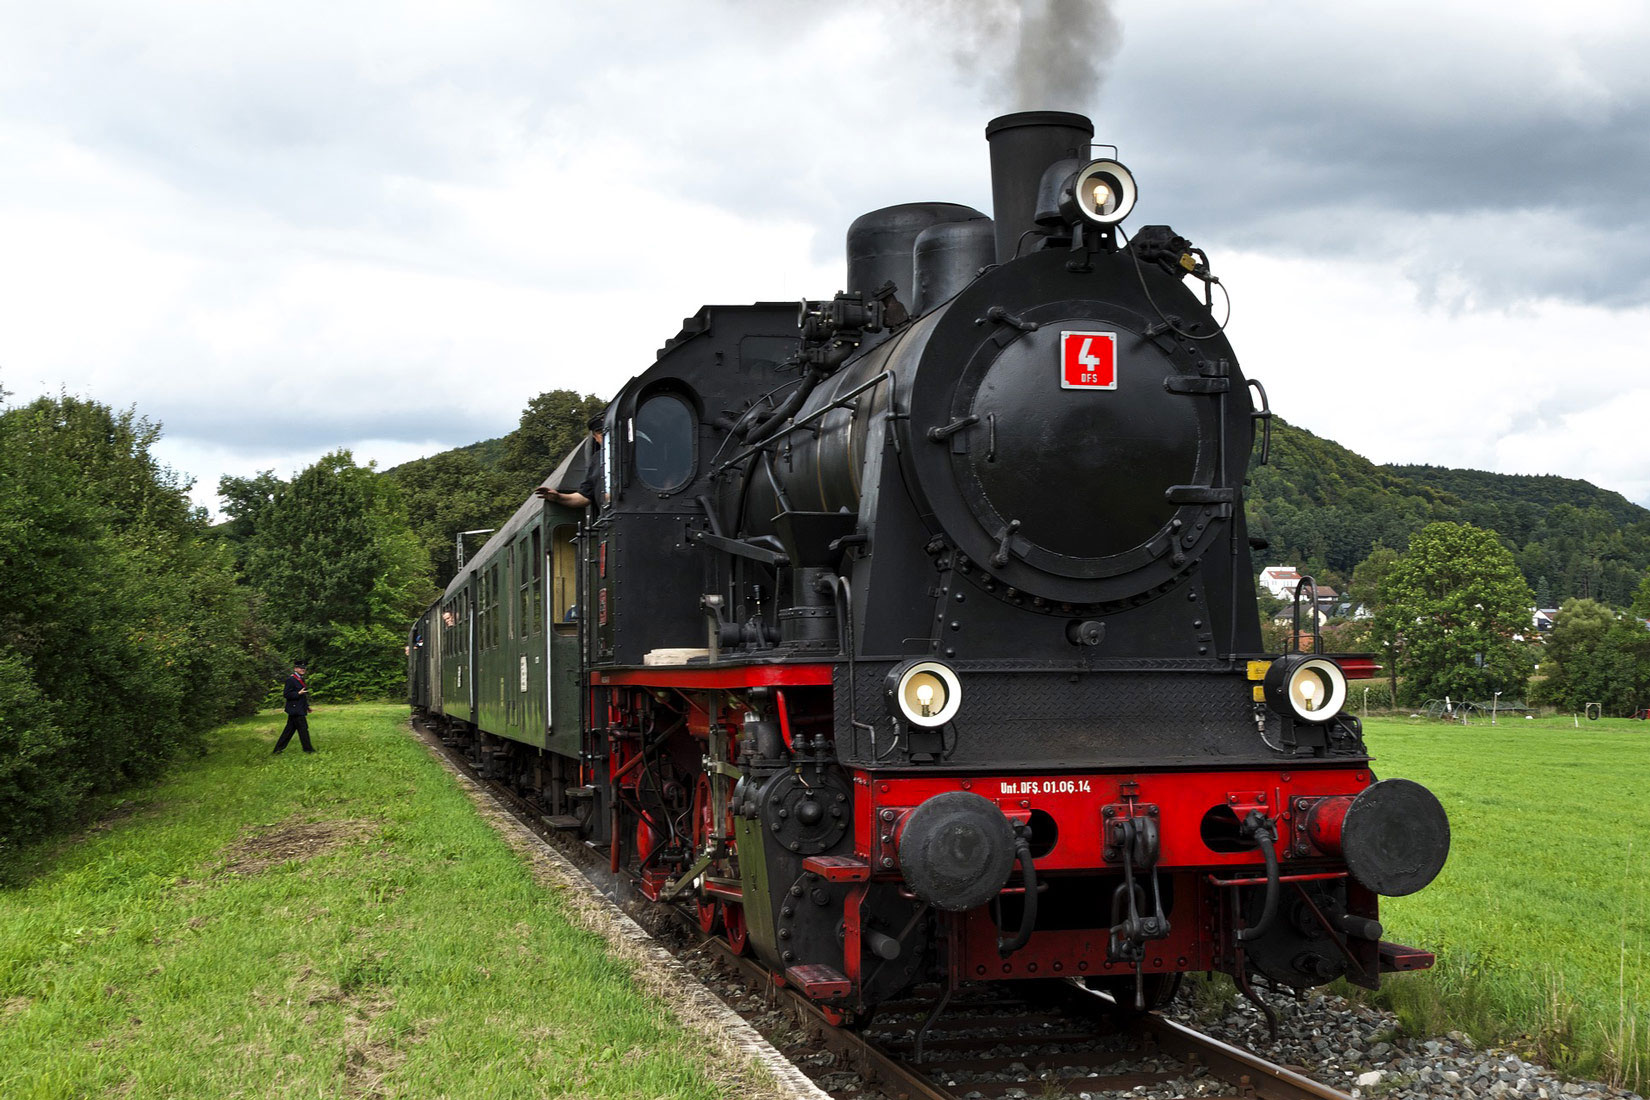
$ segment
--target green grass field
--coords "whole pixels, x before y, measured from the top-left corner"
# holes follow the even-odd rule
[[[0,1097],[92,1096],[721,1096],[693,1043],[592,935],[576,928],[405,729],[403,706],[321,709],[314,719],[321,754],[268,756],[280,716],[266,715],[219,730],[204,757],[179,767],[170,781],[133,796],[80,838],[23,853],[0,873]],[[1449,866],[1427,891],[1384,903],[1389,937],[1440,952],[1436,970],[1388,982],[1388,997],[1418,1035],[1457,1029],[1517,1045],[1562,1070],[1645,1088],[1650,1073],[1650,726],[1640,722],[1507,718],[1494,727],[1373,718],[1366,729],[1380,775],[1412,777],[1435,790],[1451,815],[1455,841]]]
[[[476,813],[452,780],[407,733],[405,706],[321,708],[312,719],[320,753],[269,755],[281,716],[270,714],[231,725],[211,736],[207,755],[179,766],[170,780],[138,794],[80,837],[14,858],[0,893],[0,1095],[9,1099],[87,1096],[712,1097],[727,1091],[703,1069],[705,1057],[661,1005],[641,994],[598,937],[570,925],[559,904]]]
[[[1380,776],[1413,778],[1434,790],[1451,816],[1452,857],[1436,882],[1419,894],[1382,903],[1388,938],[1436,950],[1441,958],[1435,971],[1391,981],[1389,997],[1412,1030],[1425,1035],[1458,1028],[1482,1038],[1513,1042],[1556,1068],[1645,1090],[1650,1077],[1650,723],[1617,719],[1575,724],[1570,717],[1534,719],[1501,715],[1498,724],[1451,725],[1423,719],[1377,718],[1366,723],[1366,736]]]

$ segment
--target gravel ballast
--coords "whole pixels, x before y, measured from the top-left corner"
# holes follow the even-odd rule
[[[1267,1000],[1280,1017],[1278,1039],[1271,1039],[1263,1016],[1246,1002],[1237,1001],[1218,1019],[1199,1018],[1186,1000],[1178,1001],[1168,1013],[1179,1021],[1361,1098],[1384,1097],[1400,1100],[1479,1098],[1515,1100],[1644,1100],[1637,1093],[1598,1082],[1571,1082],[1502,1048],[1480,1049],[1462,1032],[1422,1039],[1403,1037],[1396,1015],[1327,994],[1310,994],[1297,1001],[1274,995]]]

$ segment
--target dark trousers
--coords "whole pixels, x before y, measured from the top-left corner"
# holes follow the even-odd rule
[[[298,734],[304,752],[314,752],[311,742],[306,714],[289,714],[285,727],[274,749],[274,753],[279,753],[286,747],[294,732]]]

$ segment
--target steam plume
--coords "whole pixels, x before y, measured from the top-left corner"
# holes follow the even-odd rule
[[[968,71],[986,74],[995,86],[989,91],[1010,101],[1012,109],[1066,109],[1088,112],[1096,106],[1110,63],[1121,43],[1121,27],[1110,0],[944,0],[943,4],[921,6],[944,27],[962,35],[957,59]]]

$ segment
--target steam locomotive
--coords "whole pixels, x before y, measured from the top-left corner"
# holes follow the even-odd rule
[[[917,983],[1078,977],[1138,1007],[1162,1002],[1185,971],[1225,971],[1254,999],[1253,977],[1294,989],[1432,965],[1432,954],[1384,940],[1377,899],[1423,888],[1445,862],[1450,829],[1438,800],[1415,782],[1375,778],[1358,719],[1345,711],[1347,679],[1374,674],[1369,657],[1321,654],[1304,628],[1287,654],[1262,653],[1242,495],[1248,466],[1269,425],[1264,390],[1243,375],[1214,312],[1219,281],[1202,251],[1164,225],[1123,233],[1138,192],[1118,160],[1091,156],[1092,123],[1080,114],[1030,111],[988,124],[994,216],[945,202],[899,205],[862,215],[847,231],[847,288],[829,300],[702,307],[606,407],[599,433],[564,458],[544,487],[569,491],[591,469],[597,497],[588,511],[531,496],[409,631],[410,702],[467,747],[477,765],[535,799],[546,821],[597,846],[647,900],[680,905],[844,1023]]]

